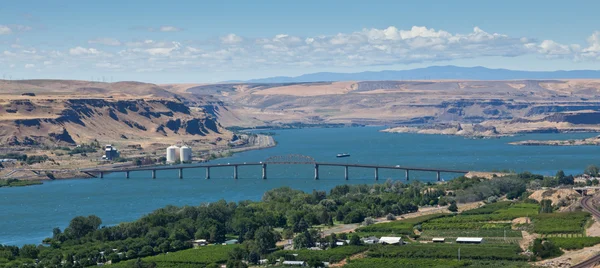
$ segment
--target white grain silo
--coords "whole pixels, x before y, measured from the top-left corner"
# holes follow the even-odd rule
[[[173,145],[168,147],[166,153],[166,162],[169,163],[173,163],[177,161],[178,159],[178,153],[179,147]]]
[[[186,146],[182,146],[180,149],[180,158],[181,162],[190,162],[192,159],[192,150],[190,147]]]

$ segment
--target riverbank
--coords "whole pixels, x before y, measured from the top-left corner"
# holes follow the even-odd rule
[[[10,180],[19,181],[13,186],[38,185],[44,181],[70,179],[78,179],[95,178],[89,174],[79,170],[96,167],[109,168],[121,168],[130,166],[132,167],[136,166],[134,162],[118,162],[107,164],[100,164],[96,161],[80,161],[78,159],[74,162],[70,162],[67,164],[60,165],[60,163],[51,167],[39,166],[24,167],[15,165],[6,167],[0,171],[0,187],[7,187]],[[214,160],[222,158],[231,157],[233,154],[253,150],[257,150],[271,148],[277,145],[273,137],[266,135],[257,135],[249,138],[247,143],[238,147],[219,149],[214,150],[215,153],[208,151],[207,155]],[[207,159],[202,159],[199,161],[207,161]],[[139,157],[144,157],[141,153]],[[154,164],[146,166],[156,166]],[[131,157],[132,160],[137,157]]]
[[[21,187],[26,186],[37,185],[42,184],[42,181],[38,180],[22,180],[12,179],[9,179],[5,180],[0,180],[0,188],[5,187]]]

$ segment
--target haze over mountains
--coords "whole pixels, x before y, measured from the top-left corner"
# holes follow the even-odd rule
[[[285,83],[308,82],[331,81],[370,81],[393,80],[429,80],[452,79],[475,80],[508,80],[531,79],[596,79],[600,78],[600,70],[544,71],[525,71],[502,69],[492,69],[484,67],[461,67],[449,65],[451,66],[434,66],[423,68],[404,70],[369,71],[354,73],[342,73],[324,72],[314,73],[293,77],[283,76],[255,79],[244,81],[248,83]]]

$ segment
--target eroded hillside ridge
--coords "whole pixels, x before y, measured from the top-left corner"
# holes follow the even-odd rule
[[[18,83],[4,84],[8,89],[25,85],[38,85],[34,88],[15,90],[0,100],[0,145],[25,145],[74,144],[98,140],[108,142],[150,142],[154,139],[170,137],[176,140],[182,140],[197,137],[211,136],[211,139],[229,133],[219,123],[214,113],[218,104],[210,105],[211,109],[208,111],[193,100],[189,100],[151,84],[146,84],[129,82],[120,84],[126,87],[120,88],[115,84],[101,83],[91,91],[92,87],[76,87],[64,81],[51,81],[41,80],[45,82],[29,81]],[[76,85],[82,84],[86,85],[93,82],[74,81]],[[88,92],[87,98],[79,95],[82,91]],[[105,96],[107,92],[115,95]],[[99,91],[104,94],[92,94]],[[128,91],[133,84],[133,89]]]
[[[600,80],[516,80],[512,81],[357,81],[335,82],[279,83],[274,84],[258,83],[239,83],[190,86],[186,92],[200,96],[213,95],[225,103],[241,119],[226,124],[273,125],[299,122],[314,124],[333,123],[384,124],[396,127],[410,127],[409,132],[426,130],[432,133],[443,130],[448,134],[476,134],[482,132],[492,135],[529,132],[596,131],[600,122]]]

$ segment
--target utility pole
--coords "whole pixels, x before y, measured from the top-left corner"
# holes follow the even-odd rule
[[[458,261],[460,261],[460,246],[458,249]]]

